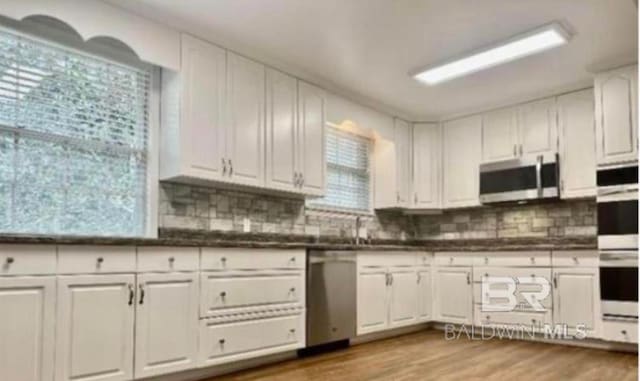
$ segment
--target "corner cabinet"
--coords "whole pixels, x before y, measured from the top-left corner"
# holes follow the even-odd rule
[[[455,208],[479,206],[479,166],[482,154],[481,146],[482,120],[480,116],[473,116],[445,122],[442,129],[443,137],[443,208]]]
[[[638,151],[638,106],[637,89],[638,83],[637,64],[609,71],[596,75],[594,85],[595,96],[596,140],[597,165],[602,166],[637,161]]]
[[[560,195],[562,199],[596,197],[596,168],[594,110],[594,100],[593,89],[589,89],[563,95],[557,98],[558,114],[558,123],[560,139]]]
[[[419,123],[413,125],[413,146],[411,151],[413,155],[412,166],[412,192],[411,207],[415,209],[439,209],[441,206],[441,154],[442,134],[440,125],[433,123]]]

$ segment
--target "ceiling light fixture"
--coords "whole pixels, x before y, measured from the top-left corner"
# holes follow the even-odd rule
[[[570,38],[570,34],[559,23],[554,22],[491,45],[437,65],[432,65],[409,74],[416,79],[429,85],[433,85],[495,66],[566,44]]]

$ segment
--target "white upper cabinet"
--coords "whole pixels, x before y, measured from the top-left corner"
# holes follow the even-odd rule
[[[263,65],[230,52],[227,55],[227,101],[226,158],[227,172],[231,182],[238,184],[254,186],[260,186],[264,184],[263,156],[264,158],[265,69]]]
[[[558,139],[556,117],[556,99],[553,97],[530,102],[522,105],[518,107],[519,141],[518,152],[520,156],[535,156],[545,154],[554,154],[558,151],[557,146]]]
[[[224,150],[224,125],[223,117],[226,92],[226,52],[221,48],[187,35],[182,35],[182,71],[178,73],[168,70],[162,72],[162,119],[163,125],[161,129],[161,179],[168,179],[184,176],[195,177],[208,180],[218,180],[222,178]]]
[[[596,158],[594,118],[594,100],[593,89],[590,89],[559,96],[557,100],[558,110],[558,124],[560,136],[560,184],[561,198],[567,199],[571,198],[592,197],[596,196]]]
[[[319,196],[324,195],[326,171],[325,144],[326,102],[326,93],[322,89],[302,81],[298,81],[298,115],[297,154],[298,162],[297,169],[300,188],[306,195]]]
[[[512,159],[518,156],[519,153],[517,115],[517,110],[514,108],[506,108],[489,112],[483,115],[482,120],[482,162],[491,162]]]
[[[443,208],[455,208],[476,206],[480,205],[479,196],[479,166],[481,159],[481,127],[482,120],[480,116],[473,116],[445,122],[442,129],[443,139]]]
[[[133,274],[115,275],[58,276],[56,332],[56,381],[84,380],[117,381],[124,381],[133,379],[134,316],[135,302],[134,296],[135,278]]]
[[[297,136],[297,79],[272,69],[267,69],[266,96],[267,107],[266,130],[266,182],[268,187],[285,191],[295,191],[298,185],[296,140]]]
[[[411,126],[408,122],[396,118],[394,121],[394,137],[396,148],[396,165],[395,169],[396,177],[396,207],[408,207],[411,202],[410,198],[411,170]]]
[[[633,65],[598,74],[595,78],[594,84],[595,88],[596,148],[598,165],[606,165],[636,161],[638,156],[637,113],[637,66]]]
[[[391,208],[397,208],[398,200],[396,166],[396,146],[394,141],[381,138],[377,138],[375,142],[373,150],[374,182],[374,200],[376,209]]]
[[[441,126],[434,123],[421,123],[413,125],[413,144],[412,187],[413,195],[411,201],[412,207],[418,209],[437,209],[441,207],[441,146],[442,142],[441,133]]]
[[[10,277],[0,278],[0,338],[0,380],[41,381],[53,381],[54,349],[55,277],[50,277]]]
[[[137,278],[138,299],[136,305],[135,378],[143,378],[185,370],[196,367],[198,344],[199,318],[198,314],[199,300],[198,295],[199,289],[198,272],[174,273],[139,274]]]

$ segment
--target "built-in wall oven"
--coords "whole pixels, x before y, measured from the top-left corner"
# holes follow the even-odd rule
[[[492,163],[480,164],[480,201],[485,204],[555,198],[559,198],[559,171],[557,154],[549,154],[508,160]]]
[[[603,319],[626,319],[637,320],[638,315],[638,165],[599,169],[597,175],[598,194],[597,199],[598,245],[600,256],[600,285]]]

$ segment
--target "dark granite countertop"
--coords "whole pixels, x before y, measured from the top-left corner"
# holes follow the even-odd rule
[[[597,240],[595,236],[591,237],[578,236],[570,237],[538,238],[534,237],[522,238],[472,239],[438,240],[387,240],[377,239],[355,246],[350,239],[340,238],[323,238],[319,241],[316,237],[305,235],[292,235],[257,233],[213,232],[176,229],[159,229],[159,238],[124,238],[22,235],[0,235],[0,244],[110,245],[147,246],[194,246],[299,249],[303,248],[323,250],[370,250],[459,251],[495,251],[597,249]]]

